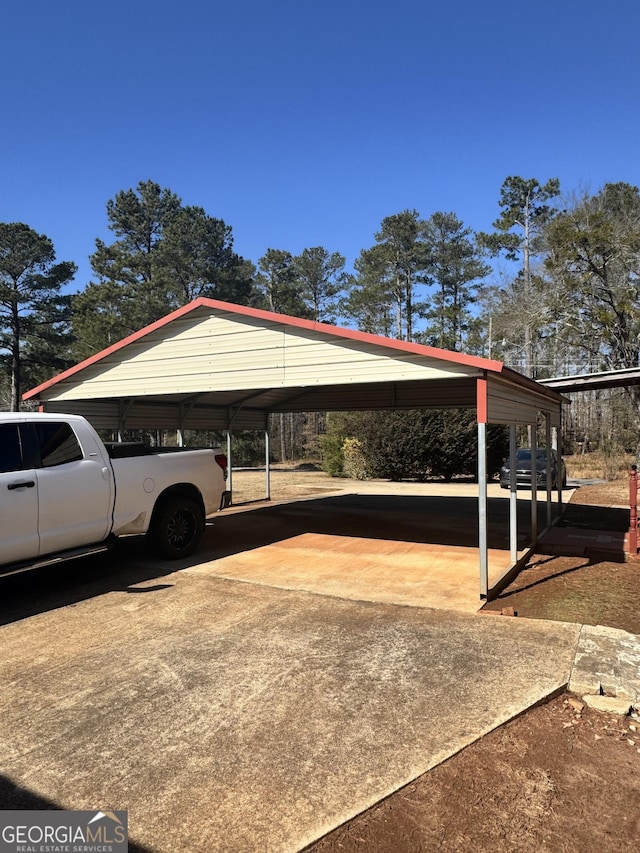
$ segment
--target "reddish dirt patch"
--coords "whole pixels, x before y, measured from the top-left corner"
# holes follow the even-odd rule
[[[603,561],[586,557],[562,557],[550,555],[536,555],[518,577],[497,599],[486,606],[484,610],[499,610],[511,606],[519,616],[594,625],[605,625],[640,634],[640,561],[622,563]]]
[[[476,743],[306,849],[311,853],[421,853],[425,851],[540,851],[628,851],[640,848],[640,721],[576,708],[577,698],[564,695],[526,713]],[[488,608],[496,610],[511,606],[521,616],[608,625],[640,634],[640,561],[611,562],[601,559],[536,555],[515,581]],[[606,484],[578,489],[565,515],[565,523],[597,529],[625,530],[629,513],[610,505],[624,503],[623,486]]]

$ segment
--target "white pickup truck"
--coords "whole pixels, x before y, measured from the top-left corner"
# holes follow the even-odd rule
[[[191,555],[201,538],[206,517],[228,505],[231,495],[226,489],[227,460],[221,449],[146,448],[142,445],[104,444],[89,422],[80,416],[37,413],[0,413],[0,574],[4,575],[106,549],[115,537],[145,533],[154,552],[168,559]]]

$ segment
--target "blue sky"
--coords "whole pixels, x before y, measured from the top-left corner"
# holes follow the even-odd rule
[[[112,0],[105,2],[35,0],[4,5],[0,35],[2,130],[0,137],[0,222],[22,221],[54,240],[58,260],[74,260],[80,268],[73,289],[82,289],[92,277],[88,259],[98,237],[110,241],[105,203],[117,193],[149,178],[177,193],[185,203],[199,205],[232,226],[236,251],[255,262],[270,247],[297,252],[317,244],[344,254],[350,266],[361,249],[371,245],[382,218],[410,207],[425,217],[438,210],[455,212],[470,228],[487,230],[497,216],[500,185],[508,175],[560,179],[563,190],[598,189],[609,180],[640,184],[640,49],[640,5],[634,0],[540,0],[536,3],[396,0],[392,3],[357,0],[290,1],[218,3],[214,0]]]

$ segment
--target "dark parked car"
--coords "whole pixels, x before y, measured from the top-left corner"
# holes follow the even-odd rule
[[[563,460],[558,458],[556,451],[551,448],[548,462],[546,449],[537,449],[536,454],[536,475],[538,487],[546,489],[547,485],[547,473],[550,469],[552,488],[557,488],[559,483],[566,488],[566,468]],[[532,477],[532,465],[531,450],[527,448],[519,448],[516,453],[516,485],[531,487]],[[510,488],[510,463],[507,458],[500,469],[500,486],[505,489]]]

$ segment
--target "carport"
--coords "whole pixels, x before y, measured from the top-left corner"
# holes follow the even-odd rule
[[[488,578],[486,429],[490,422],[509,425],[512,461],[515,455],[517,425],[535,426],[543,418],[547,448],[557,447],[563,398],[556,392],[493,360],[382,337],[201,297],[24,394],[24,400],[37,400],[44,411],[81,413],[97,428],[122,432],[126,429],[175,429],[180,437],[187,430],[225,430],[230,440],[233,430],[260,430],[265,432],[268,473],[268,415],[273,413],[354,410],[439,408],[476,408],[478,431],[478,510],[480,597],[485,599],[490,593]],[[512,568],[518,561],[517,492],[512,484],[509,539]],[[531,503],[531,548],[538,537],[535,475]],[[552,523],[551,483],[547,487],[547,527]],[[535,450],[535,429],[529,430]]]

